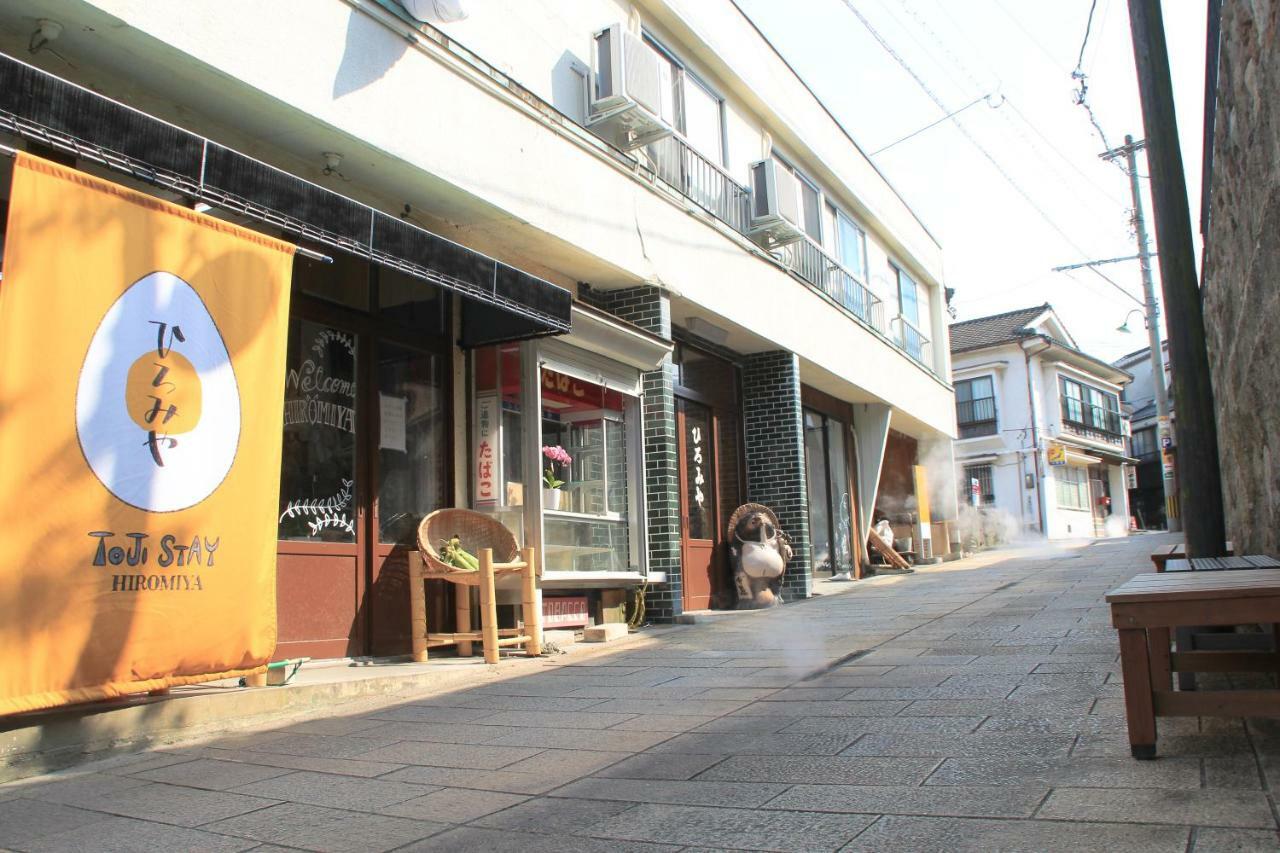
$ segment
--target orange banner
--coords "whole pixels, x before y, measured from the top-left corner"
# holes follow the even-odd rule
[[[14,170],[0,297],[0,702],[0,713],[11,713],[262,671],[276,643],[275,549],[289,288],[293,246],[62,166],[19,153]]]

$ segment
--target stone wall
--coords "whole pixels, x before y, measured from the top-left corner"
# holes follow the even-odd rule
[[[1280,64],[1277,60],[1280,3],[1251,0],[1225,0],[1222,9],[1222,31],[1204,303],[1208,348],[1216,398],[1219,443],[1228,531],[1238,553],[1280,554],[1280,359],[1280,96]]]

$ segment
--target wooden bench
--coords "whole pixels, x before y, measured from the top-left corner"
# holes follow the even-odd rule
[[[1155,758],[1157,737],[1156,718],[1179,716],[1280,716],[1280,690],[1216,690],[1189,692],[1172,690],[1172,672],[1280,672],[1280,654],[1276,651],[1216,651],[1202,650],[1171,652],[1171,632],[1182,627],[1200,626],[1273,625],[1280,621],[1280,569],[1259,569],[1252,571],[1194,571],[1138,575],[1106,596],[1119,637],[1127,724],[1132,756],[1141,759]]]
[[[1185,543],[1177,543],[1168,548],[1152,553],[1150,558],[1157,572],[1163,572],[1167,570],[1167,564],[1172,560],[1186,560]],[[1233,555],[1233,544],[1228,540],[1225,544],[1225,551],[1228,556]]]

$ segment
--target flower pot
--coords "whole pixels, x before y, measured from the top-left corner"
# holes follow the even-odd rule
[[[563,493],[560,489],[551,489],[543,488],[543,508],[547,510],[560,510]]]

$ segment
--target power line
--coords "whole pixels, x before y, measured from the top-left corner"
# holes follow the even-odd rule
[[[1065,242],[1086,257],[1090,255],[1054,220],[1008,172],[996,157],[982,145],[956,116],[952,116],[951,120],[959,131],[987,160],[1005,180]],[[851,0],[841,0],[844,4],[862,24],[877,42],[906,72],[944,114],[952,111],[923,79],[885,39]],[[1090,268],[1093,273],[1133,299],[1121,286],[1097,270]]]
[[[875,151],[871,152],[870,156],[875,156],[903,142],[907,141],[947,120],[984,101],[989,99],[992,95],[983,95],[975,99],[964,106],[947,114],[925,126]],[[995,104],[992,108],[998,108],[999,104]]]
[[[1092,125],[1103,144],[1104,148],[1108,150],[1112,148],[1107,139],[1105,132],[1098,121],[1092,108],[1087,99],[1088,91],[1088,75],[1083,71],[1084,57],[1092,29],[1093,18],[1096,10],[1098,0],[1092,0],[1087,20],[1084,36],[1080,47],[1077,65],[1071,75],[1072,79],[1078,81],[1078,87],[1074,101],[1085,110]],[[1127,175],[1127,168],[1117,160],[1112,162],[1123,172]]]
[[[1017,17],[1006,8],[1001,0],[993,0],[994,4],[1029,40],[1046,58],[1056,69],[1063,70],[1061,65],[1051,52],[1031,31],[1027,29]]]
[[[1093,18],[1097,5],[1097,0],[1092,0],[1089,13],[1086,24],[1086,28],[1084,36],[1079,52],[1078,62],[1075,71],[1076,74],[1082,74],[1082,70],[1084,55],[1091,31]]]
[[[957,55],[929,24],[927,20],[906,0],[897,0],[902,7],[967,78],[979,89],[983,86],[961,57]],[[1104,188],[1080,169],[1073,161],[1056,148],[1050,140],[1010,101],[1015,113],[1036,135],[1080,176],[1084,181],[1097,190],[1110,202],[1117,205],[1124,205],[1123,201]],[[1029,148],[1039,155],[1050,169],[1055,169],[1047,158],[1042,155],[1037,145],[1013,125],[1008,116],[1004,116],[1004,121],[1027,142]],[[1087,207],[1091,203],[1077,192],[1074,184],[1065,182],[1069,190]],[[988,65],[991,76],[999,80],[1000,75]],[[1110,7],[1110,2],[1104,8],[1103,23],[1105,26],[1106,14]],[[941,8],[946,15],[945,4]],[[966,107],[950,115],[962,112]],[[1002,93],[1002,104],[1005,97]],[[955,24],[954,19],[947,16]]]
[[[1044,133],[1040,129],[1036,124],[1026,117],[1011,98],[1006,98],[1014,114],[1028,127],[1035,133],[1048,149],[1052,151],[1084,180],[1108,199],[1116,204],[1123,205],[1124,201],[1099,183],[1085,172]]]

